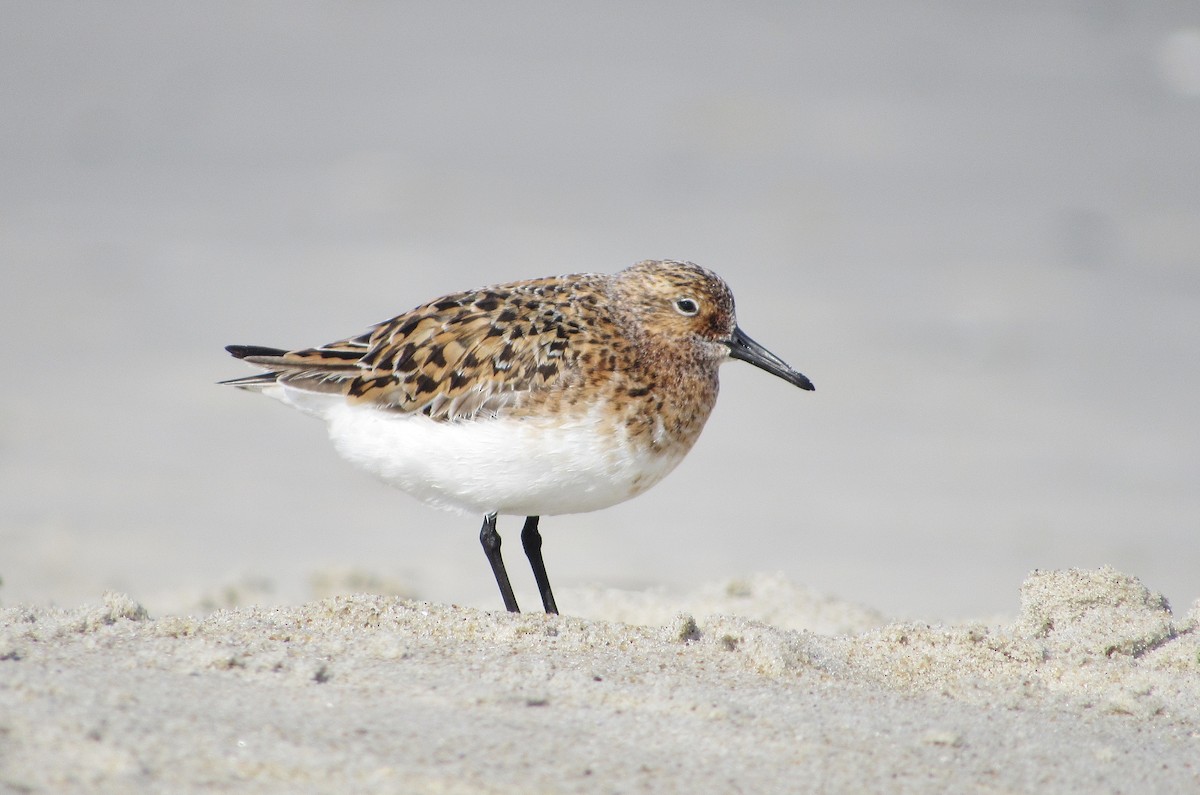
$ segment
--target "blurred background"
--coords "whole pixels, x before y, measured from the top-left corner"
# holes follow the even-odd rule
[[[845,3],[60,3],[8,1],[0,5],[0,326],[8,351],[0,413],[0,601],[74,604],[116,587],[160,611],[216,589],[253,591],[260,602],[311,598],[322,578],[350,576],[434,600],[501,608],[477,535],[480,518],[432,511],[337,459],[320,423],[266,399],[214,384],[250,372],[221,349],[228,342],[302,347],[346,336],[443,293],[501,281],[575,271],[615,271],[643,258],[688,258],[722,273],[736,291],[741,326],[816,382],[808,394],[741,363],[723,368],[723,395],[700,443],[670,478],[642,498],[603,512],[544,520],[547,563],[556,586],[680,587],[765,570],[902,618],[947,619],[1015,612],[1018,585],[1030,569],[1114,565],[1184,606],[1200,594],[1200,12],[1195,2]],[[516,540],[520,520],[500,519],[518,595],[532,609],[538,600]]]

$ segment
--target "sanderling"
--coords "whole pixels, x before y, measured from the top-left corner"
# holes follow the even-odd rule
[[[508,611],[519,611],[503,562],[496,524],[498,514],[526,516],[521,539],[547,613],[558,612],[540,551],[539,516],[593,511],[628,500],[655,485],[683,459],[698,437],[717,399],[719,365],[739,358],[808,391],[811,381],[742,332],[736,322],[732,292],[713,272],[686,261],[644,261],[613,275],[579,274],[520,281],[444,296],[375,326],[358,336],[302,351],[234,345],[227,351],[268,371],[224,383],[261,392],[326,421],[335,448],[345,458],[427,504],[484,515],[480,538]]]

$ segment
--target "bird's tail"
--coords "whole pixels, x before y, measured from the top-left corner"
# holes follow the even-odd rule
[[[283,358],[287,353],[285,349],[248,345],[230,345],[225,348],[232,356],[250,363],[270,367],[275,366],[283,363]],[[248,376],[217,382],[222,385],[228,385],[251,390],[259,390],[276,383],[280,372],[265,372]]]

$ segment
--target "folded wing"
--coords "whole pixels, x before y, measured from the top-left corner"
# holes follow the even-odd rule
[[[364,334],[314,348],[292,351],[256,346],[228,346],[233,356],[269,370],[263,373],[222,383],[257,390],[276,384],[303,391],[339,394],[351,403],[366,404],[403,413],[420,412],[439,420],[473,419],[497,415],[539,390],[564,389],[579,381],[578,348],[571,338],[586,332],[578,323],[564,317],[562,310],[570,297],[556,287],[557,280],[543,279],[448,296],[377,325]]]

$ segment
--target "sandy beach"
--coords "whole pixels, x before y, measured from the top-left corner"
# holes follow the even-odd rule
[[[375,595],[337,596],[295,607],[244,607],[200,616],[153,616],[127,595],[117,594],[72,610],[11,606],[0,611],[0,788],[7,792],[420,792],[424,793],[785,792],[1183,793],[1200,789],[1200,604],[1177,614],[1137,580],[1108,568],[1033,573],[1021,586],[1019,616],[1005,625],[889,623],[874,611],[834,602],[772,576],[723,583],[683,596],[566,591],[560,601],[588,603],[588,618],[490,612]]]

